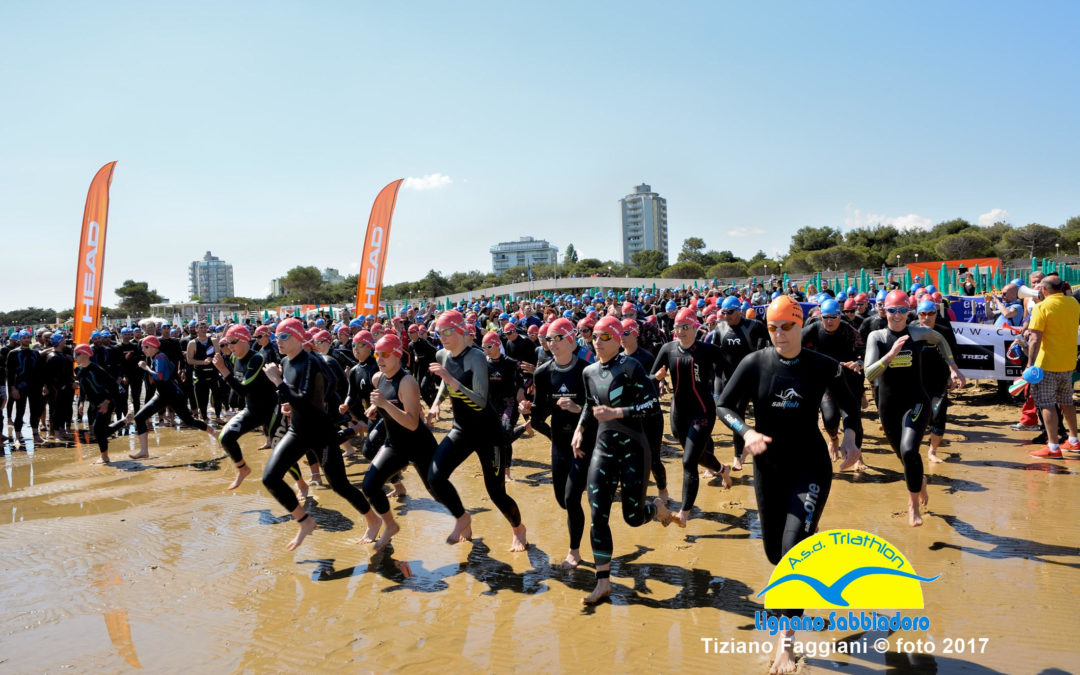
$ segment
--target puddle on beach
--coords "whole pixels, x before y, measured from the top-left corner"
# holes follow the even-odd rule
[[[231,464],[200,432],[167,430],[151,436],[150,459],[96,466],[97,445],[41,447],[27,451],[4,446],[0,484],[0,536],[5,544],[0,589],[6,610],[0,617],[0,667],[7,672],[58,670],[329,671],[339,669],[391,672],[525,671],[530,672],[766,672],[771,656],[706,653],[704,640],[773,642],[752,626],[771,570],[763,554],[749,467],[730,490],[702,483],[698,514],[685,530],[653,524],[631,530],[613,508],[613,599],[591,610],[578,603],[594,584],[586,532],[583,567],[571,573],[554,569],[567,550],[566,520],[551,491],[548,442],[540,435],[515,443],[515,482],[509,488],[521,509],[531,545],[526,553],[510,554],[510,527],[486,497],[475,457],[463,464],[453,479],[473,517],[474,541],[451,547],[443,543],[453,520],[425,491],[412,468],[405,473],[409,497],[393,504],[402,528],[388,551],[373,557],[357,541],[363,519],[328,488],[315,488],[309,507],[320,527],[295,553],[284,549],[296,528],[257,480],[268,452],[256,450],[262,438],[246,437],[241,444],[256,473],[232,494],[225,489],[233,476]],[[901,634],[908,639],[932,638],[939,647],[935,655],[871,654],[804,657],[799,672],[1006,672],[1074,671],[1080,649],[1068,631],[1080,617],[1074,599],[1080,596],[1080,460],[1043,462],[1027,457],[1026,434],[1008,430],[1016,411],[979,399],[956,403],[944,464],[928,465],[930,504],[923,528],[907,527],[901,464],[883,444],[876,420],[865,418],[867,473],[836,478],[820,527],[867,529],[900,547],[920,574],[943,576],[923,589],[931,630]],[[988,638],[984,653],[940,653],[946,639]],[[674,498],[681,497],[681,455],[667,448],[664,459]],[[133,439],[125,436],[111,442],[113,459],[127,456]],[[798,634],[809,641],[863,637],[856,633]],[[720,459],[730,460],[730,436],[717,432]],[[348,464],[351,480],[359,484],[367,464]]]

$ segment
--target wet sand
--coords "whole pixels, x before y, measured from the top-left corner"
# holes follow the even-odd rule
[[[453,526],[449,513],[428,496],[412,468],[405,475],[409,497],[392,505],[402,527],[389,552],[374,556],[357,544],[364,520],[327,488],[315,488],[309,506],[320,528],[295,553],[284,550],[297,528],[257,480],[268,452],[258,450],[262,437],[247,436],[241,444],[255,472],[234,494],[225,489],[235,473],[221,449],[199,432],[167,429],[151,434],[150,459],[96,466],[97,446],[41,447],[28,452],[5,446],[0,491],[2,558],[0,569],[0,669],[7,672],[132,670],[206,672],[248,671],[499,672],[766,672],[772,655],[707,654],[702,638],[766,643],[775,639],[753,629],[754,612],[764,607],[755,596],[772,573],[761,546],[749,465],[729,491],[703,482],[698,511],[685,530],[653,523],[633,530],[623,523],[617,504],[611,518],[615,549],[612,601],[586,610],[578,602],[595,584],[589,566],[569,574],[553,569],[568,551],[565,517],[552,496],[547,439],[539,435],[516,442],[511,493],[519,503],[531,542],[527,553],[509,553],[510,527],[486,497],[475,456],[458,469],[453,479],[473,517],[474,541],[451,547],[442,542]],[[901,548],[921,575],[942,574],[941,580],[923,586],[930,631],[902,633],[906,639],[931,638],[938,647],[933,657],[878,653],[803,657],[799,672],[1038,672],[1079,670],[1080,642],[1071,633],[1080,615],[1080,460],[1033,460],[1021,444],[1034,434],[1009,430],[1017,411],[970,389],[953,406],[944,464],[928,465],[930,504],[923,528],[908,527],[902,467],[867,413],[864,475],[837,475],[820,527],[870,530]],[[942,654],[945,638],[989,638],[984,653]],[[681,498],[681,459],[666,436],[665,460],[673,499]],[[862,639],[860,633],[797,634],[798,640]],[[112,458],[126,457],[135,439],[125,436],[111,443]],[[721,460],[731,461],[730,435],[717,432]],[[360,483],[366,463],[349,464],[351,480]],[[587,530],[582,554],[591,565]],[[888,635],[871,631],[868,642]]]

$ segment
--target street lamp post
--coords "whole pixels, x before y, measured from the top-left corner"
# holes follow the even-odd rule
[[[1059,257],[1060,255],[1060,245],[1059,243],[1055,243],[1056,253],[1055,258]]]

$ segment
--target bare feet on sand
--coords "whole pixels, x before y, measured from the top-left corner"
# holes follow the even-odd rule
[[[228,487],[229,490],[234,490],[238,488],[246,477],[251,474],[251,468],[244,462],[242,462],[236,466],[237,470],[237,475],[233,482]]]
[[[665,528],[672,522],[673,517],[671,512],[666,506],[665,500],[658,497],[653,502],[657,509],[656,518]]]
[[[375,551],[382,551],[391,541],[392,537],[400,531],[400,527],[396,522],[391,515],[389,518],[383,517],[384,528],[381,536],[373,547]]]
[[[520,552],[525,551],[527,547],[526,528],[524,524],[521,524],[513,529],[513,533],[512,542],[509,551],[514,552]]]
[[[455,526],[451,533],[446,540],[448,544],[452,545],[466,541],[471,540],[472,535],[471,526],[471,515],[466,511],[461,517],[456,520]]]
[[[393,490],[387,495],[390,498],[403,499],[407,494],[406,488],[402,480],[392,483]]]
[[[786,674],[795,672],[797,667],[797,658],[794,652],[793,645],[794,632],[792,630],[790,635],[781,634],[776,649],[776,655],[769,671],[770,675]]]
[[[299,530],[295,538],[287,544],[286,549],[290,551],[295,550],[301,544],[304,539],[316,529],[316,524],[314,519],[307,513],[303,511],[303,507],[301,505],[297,510],[303,512],[302,516],[297,519]],[[296,518],[295,511],[294,518]]]
[[[611,584],[609,578],[598,578],[596,586],[591,594],[581,599],[582,604],[587,605],[597,604],[611,595]]]
[[[367,529],[365,533],[357,543],[364,544],[375,542],[383,522],[373,511],[369,509],[368,513],[364,514],[367,522]]]
[[[564,560],[557,566],[562,570],[571,570],[578,567],[582,559],[580,553],[580,549],[571,549]]]

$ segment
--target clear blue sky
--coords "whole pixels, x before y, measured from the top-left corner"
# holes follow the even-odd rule
[[[584,257],[616,258],[620,255],[618,199],[643,180],[668,199],[672,258],[688,235],[742,255],[787,249],[791,234],[802,225],[848,227],[881,221],[916,226],[956,217],[1058,225],[1080,212],[1080,86],[1080,2],[577,3],[416,3],[26,2],[0,5],[0,225],[4,238],[0,310],[32,305],[65,308],[73,305],[76,247],[86,191],[96,169],[115,159],[103,301],[115,305],[113,290],[126,278],[144,280],[172,301],[187,298],[187,265],[208,250],[234,264],[237,294],[263,296],[270,279],[299,264],[355,271],[371,202],[381,186],[398,177],[444,176],[437,187],[400,193],[390,245],[386,283],[420,278],[432,267],[443,272],[490,268],[489,245],[523,235],[547,238],[562,250],[572,241]]]

